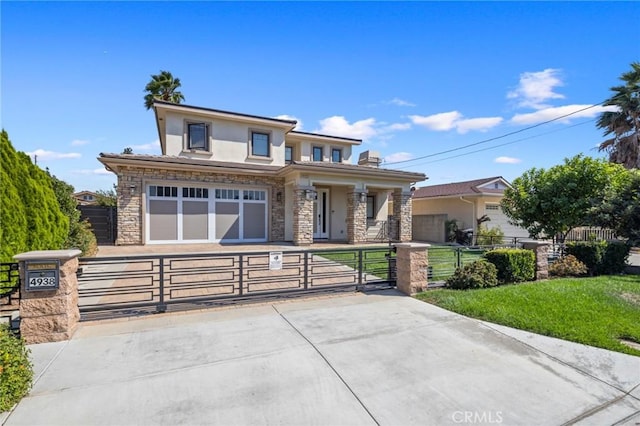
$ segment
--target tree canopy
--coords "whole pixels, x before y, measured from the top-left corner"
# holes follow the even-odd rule
[[[184,100],[183,94],[178,90],[181,86],[180,78],[174,78],[170,72],[166,71],[160,71],[160,73],[155,75],[151,75],[151,81],[146,85],[144,90],[148,93],[144,97],[144,103],[147,110],[151,108],[155,99],[176,103],[179,103]]]
[[[633,62],[631,71],[622,74],[620,78],[623,84],[611,88],[613,95],[602,104],[617,107],[617,111],[608,111],[601,114],[597,122],[597,127],[604,130],[604,136],[613,136],[599,145],[599,149],[607,151],[611,162],[621,164],[627,168],[640,168],[640,62]]]
[[[534,168],[529,170],[513,181],[512,187],[505,190],[502,202],[502,208],[512,223],[527,229],[531,237],[559,237],[561,242],[573,228],[592,224],[592,210],[594,206],[599,206],[609,193],[616,193],[626,180],[627,172],[622,166],[593,158],[578,155],[569,159],[565,159],[564,164],[552,167],[547,170]]]
[[[627,238],[632,243],[637,245],[640,244],[640,171],[636,170],[630,170],[626,179],[623,182],[618,190],[610,191],[600,205],[594,207],[592,211],[594,223],[600,226],[613,229],[619,237]]]

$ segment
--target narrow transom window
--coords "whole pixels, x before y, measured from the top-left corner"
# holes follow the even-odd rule
[[[332,162],[337,163],[341,163],[342,161],[342,149],[337,148],[333,148],[332,151]]]
[[[312,160],[315,161],[323,161],[323,149],[322,147],[314,146],[312,152]]]
[[[292,163],[293,152],[293,148],[290,146],[285,146],[285,162],[288,163]]]
[[[264,133],[252,132],[251,149],[251,155],[256,156],[269,157],[269,135]]]
[[[205,188],[183,187],[182,189],[183,195],[182,193],[183,198],[195,198],[204,199],[208,198],[208,190],[209,189]]]
[[[178,192],[178,188],[174,186],[160,186],[151,185],[149,188],[149,195],[156,197],[177,197]]]
[[[204,123],[188,123],[187,128],[188,145],[187,148],[197,150],[208,150],[208,126]]]
[[[375,216],[375,196],[367,196],[366,210],[367,218],[368,219],[373,219]]]

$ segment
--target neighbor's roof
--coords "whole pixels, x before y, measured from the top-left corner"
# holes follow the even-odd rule
[[[467,181],[421,187],[414,191],[413,198],[427,198],[440,197],[461,196],[470,195],[493,194],[502,194],[504,189],[497,189],[482,187],[484,186],[499,181],[503,182],[506,186],[510,186],[506,180],[500,176],[486,178]]]

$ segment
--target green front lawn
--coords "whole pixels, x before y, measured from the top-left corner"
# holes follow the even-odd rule
[[[640,356],[640,351],[622,344],[618,339],[623,339],[640,343],[640,275],[627,275],[625,276],[604,276],[589,278],[558,279],[467,291],[442,289],[428,291],[417,295],[418,299],[467,316],[540,334],[634,355]]]

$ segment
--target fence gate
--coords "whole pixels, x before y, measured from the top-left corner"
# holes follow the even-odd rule
[[[376,248],[359,248],[340,250],[291,250],[275,252],[260,252],[169,255],[87,258],[80,259],[79,280],[79,304],[82,320],[187,309],[230,303],[239,303],[252,300],[294,297],[308,293],[366,290],[395,287],[395,255],[388,247]]]
[[[12,329],[16,329],[18,326],[14,320],[16,311],[19,311],[20,289],[19,263],[0,263],[0,323],[8,323]]]
[[[117,211],[116,207],[104,206],[85,205],[83,206],[77,206],[81,213],[81,220],[87,219],[91,225],[94,234],[99,245],[111,245],[115,243],[117,232]]]

